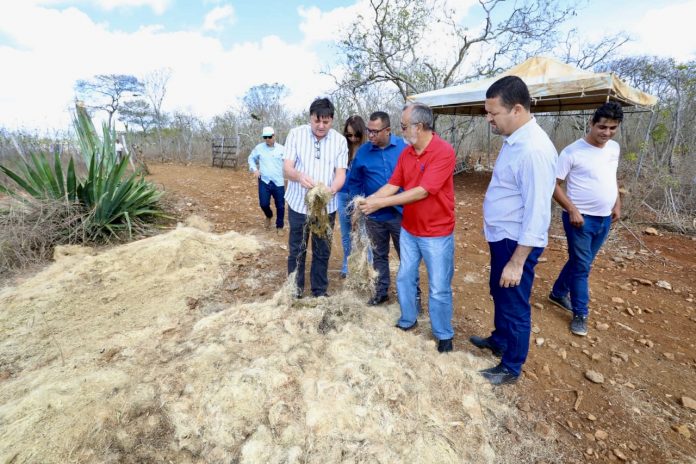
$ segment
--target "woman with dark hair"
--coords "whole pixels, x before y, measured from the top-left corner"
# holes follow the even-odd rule
[[[352,198],[347,189],[348,182],[346,182],[342,190],[337,193],[338,203],[339,222],[340,226],[343,251],[343,262],[340,277],[345,278],[348,272],[347,260],[351,250],[351,239],[350,234],[351,228],[350,213],[348,206]],[[359,147],[366,142],[366,126],[364,121],[359,115],[355,115],[348,118],[345,122],[343,132],[348,144],[348,168],[346,174],[346,179],[348,178],[352,161]]]

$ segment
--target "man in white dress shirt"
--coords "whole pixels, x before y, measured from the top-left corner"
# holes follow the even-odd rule
[[[531,309],[529,301],[534,275],[534,268],[547,242],[551,211],[551,200],[554,188],[557,151],[547,135],[539,126],[530,112],[531,99],[526,84],[517,76],[506,76],[497,81],[487,90],[485,105],[488,121],[494,133],[506,137],[500,150],[483,204],[484,233],[490,249],[491,265],[489,286],[494,303],[494,330],[488,338],[473,336],[469,340],[477,347],[490,350],[502,359],[497,366],[482,370],[481,374],[492,384],[497,385],[517,382],[528,353],[531,324]]]
[[[337,206],[336,192],[341,189],[345,181],[348,153],[346,138],[332,128],[334,113],[334,105],[326,98],[315,99],[310,108],[309,124],[304,125],[291,129],[286,139],[283,170],[288,182],[285,198],[288,206],[288,218],[290,227],[289,240],[288,274],[296,271],[297,298],[302,296],[305,283],[305,261],[308,242],[311,234],[312,256],[310,272],[311,291],[314,297],[325,296],[328,288],[328,264],[332,245],[327,237],[318,237],[309,230],[305,197],[309,189],[320,183],[328,187],[333,196],[327,206],[331,228],[333,228]]]
[[[609,232],[611,224],[620,217],[620,198],[618,192],[617,173],[620,151],[619,144],[612,140],[623,119],[623,111],[619,103],[607,102],[597,109],[591,118],[589,132],[582,138],[565,148],[560,154],[556,171],[557,183],[554,192],[554,198],[563,208],[562,219],[567,239],[569,257],[549,295],[549,300],[560,307],[573,313],[570,329],[574,335],[586,336],[589,298],[589,275],[592,263]],[[566,184],[567,192],[560,187],[564,180]]]

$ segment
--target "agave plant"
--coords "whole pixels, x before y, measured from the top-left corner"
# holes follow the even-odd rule
[[[37,199],[65,199],[74,201],[77,197],[78,183],[75,173],[74,160],[70,159],[67,170],[64,174],[59,154],[56,150],[53,155],[53,162],[48,161],[50,156],[44,153],[30,153],[31,163],[23,160],[19,172],[15,172],[4,166],[0,165],[0,170],[16,183],[24,192]],[[0,185],[0,191],[9,194],[14,194],[13,190]]]
[[[16,196],[27,195],[40,199],[56,199],[80,203],[88,213],[85,219],[85,229],[91,239],[107,239],[126,231],[130,237],[134,229],[155,217],[164,215],[157,205],[161,193],[156,187],[137,174],[126,175],[129,160],[127,156],[119,160],[116,155],[114,145],[114,132],[104,124],[102,139],[98,137],[91,120],[84,107],[77,105],[73,120],[81,153],[87,166],[86,176],[77,176],[73,157],[69,161],[67,170],[63,170],[59,154],[55,152],[51,161],[51,155],[44,153],[31,154],[29,161],[23,160],[18,170],[14,171],[0,164],[0,170],[18,185],[18,191],[0,185],[0,191]]]

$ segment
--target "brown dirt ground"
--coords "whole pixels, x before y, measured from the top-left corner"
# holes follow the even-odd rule
[[[519,424],[521,432],[532,431],[543,439],[555,440],[564,454],[557,462],[696,462],[696,412],[684,406],[682,397],[696,398],[696,314],[694,301],[696,264],[695,239],[668,233],[650,237],[634,226],[616,225],[595,264],[591,279],[592,298],[589,337],[576,337],[568,331],[569,316],[548,303],[546,296],[566,257],[565,240],[557,213],[552,224],[549,244],[537,269],[537,278],[533,290],[533,329],[530,352],[522,380],[515,386],[499,388],[499,394],[516,402],[526,424]],[[285,280],[287,257],[287,233],[281,235],[263,229],[263,216],[257,205],[256,182],[248,172],[199,166],[152,164],[149,180],[164,187],[169,205],[178,219],[196,213],[212,223],[216,232],[234,231],[255,234],[269,247],[252,266],[263,281],[262,290],[243,289],[236,285],[225,287],[217,297],[223,303],[269,297]],[[456,267],[453,285],[455,296],[455,348],[494,358],[477,351],[466,339],[473,334],[486,335],[492,327],[493,309],[487,286],[489,254],[482,232],[481,206],[490,173],[465,173],[455,177],[456,213]],[[330,293],[343,283],[338,277],[341,255],[340,234],[336,225],[330,268]],[[604,375],[604,382],[598,385],[584,378],[589,369]],[[657,280],[670,282],[672,290],[656,287]],[[248,273],[250,269],[232,269],[232,273]]]

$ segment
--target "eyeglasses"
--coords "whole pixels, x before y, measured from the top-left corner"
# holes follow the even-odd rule
[[[274,137],[272,135],[270,136],[263,136],[262,138],[266,140],[266,139],[270,139]]]
[[[318,140],[315,140],[314,142],[315,154],[315,159],[320,159],[321,152],[320,148],[320,144]]]
[[[400,124],[400,125],[402,132],[407,130],[409,127],[414,126],[420,123],[411,123],[404,125],[405,124]]]
[[[367,129],[368,136],[372,136],[376,135],[385,130],[389,128],[390,128],[390,126],[386,126],[378,130]]]

